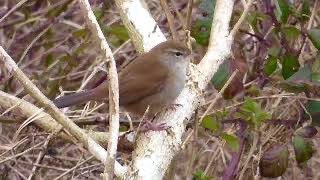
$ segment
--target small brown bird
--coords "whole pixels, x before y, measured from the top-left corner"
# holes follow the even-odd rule
[[[186,82],[186,73],[189,61],[190,50],[183,44],[169,39],[168,41],[160,43],[148,52],[138,57],[131,63],[124,68],[119,74],[119,104],[127,111],[134,114],[142,116],[148,107],[149,105],[148,117],[152,117],[164,108],[172,104],[177,97],[181,92]],[[60,108],[66,107],[89,101],[108,101],[108,82],[105,81],[93,89],[57,98],[54,102],[55,105]]]

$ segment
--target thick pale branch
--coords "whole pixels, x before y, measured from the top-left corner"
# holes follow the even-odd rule
[[[165,36],[161,31],[159,27],[154,20],[147,9],[146,4],[142,4],[143,0],[114,0],[120,12],[121,19],[126,27],[133,42],[138,52],[143,53],[141,52],[146,52],[156,45],[166,40]]]
[[[0,114],[1,114],[8,109],[11,109],[9,113],[19,120],[23,121],[24,120],[38,112],[39,112],[39,108],[32,104],[24,100],[11,95],[4,92],[0,91]],[[55,132],[56,130],[60,129],[61,125],[56,122],[50,115],[44,112],[40,112],[37,117],[37,120],[33,122],[37,127],[49,133]],[[91,131],[86,133],[100,144],[105,147],[107,146],[107,140],[109,136],[108,133],[102,132],[97,132]],[[62,131],[57,135],[60,137],[68,141],[72,142],[73,138],[69,136],[69,135]],[[5,113],[4,116],[6,115]]]
[[[222,2],[217,0],[215,8],[210,36],[209,44],[207,52],[201,61],[198,66],[200,71],[205,79],[199,82],[202,89],[208,84],[211,78],[225,59],[230,55],[231,44],[234,37],[229,36],[229,22],[231,18],[233,8],[234,0],[227,0]]]
[[[167,132],[152,132],[141,134],[138,138],[131,169],[126,176],[130,179],[162,179],[166,170],[175,154],[181,149],[182,141],[181,139],[185,129],[186,124],[194,111],[200,104],[201,93],[205,88],[213,75],[217,70],[221,63],[230,56],[231,45],[233,38],[229,34],[229,24],[233,10],[234,0],[218,0],[216,4],[208,50],[201,62],[196,68],[190,67],[191,71],[191,75],[189,77],[188,84],[177,99],[175,104],[181,104],[183,107],[179,107],[175,110],[169,110],[162,114],[160,114],[156,120],[166,122],[168,126],[173,127]]]

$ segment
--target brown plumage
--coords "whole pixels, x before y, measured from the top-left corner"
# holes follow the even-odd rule
[[[186,70],[189,62],[187,57],[190,53],[186,46],[172,40],[169,40],[156,46],[147,53],[141,55],[128,65],[118,74],[119,78],[119,89],[120,105],[130,112],[139,115],[143,115],[149,105],[149,114],[153,115],[173,102],[180,93],[185,84],[186,78]],[[61,108],[78,104],[93,100],[98,101],[108,101],[108,82],[105,81],[97,87],[93,89],[57,98],[54,102],[57,107]]]

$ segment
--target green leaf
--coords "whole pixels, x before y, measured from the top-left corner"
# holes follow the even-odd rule
[[[284,23],[284,25],[287,21],[289,17],[290,13],[290,7],[287,1],[285,0],[279,0],[277,1],[278,5],[278,9],[276,10],[278,10],[276,14],[278,15],[277,18],[278,16],[278,21]]]
[[[94,14],[97,20],[99,21],[104,15],[104,11],[103,11],[100,9],[96,9],[95,11],[94,9]]]
[[[270,76],[277,68],[277,58],[273,56],[271,56],[266,60],[266,64],[264,66],[264,73],[268,76]]]
[[[78,56],[83,55],[81,54],[85,54],[88,49],[88,48],[92,48],[90,46],[92,45],[88,42],[85,41],[79,45],[74,51],[74,54]]]
[[[205,116],[201,123],[201,126],[214,132],[216,132],[220,129],[220,125],[216,118],[215,118],[212,116]]]
[[[248,94],[248,96],[260,96],[261,95],[261,91],[260,87],[257,86],[259,85],[253,84],[247,89],[246,90],[246,94]]]
[[[299,93],[300,92],[305,91],[309,91],[320,87],[320,74],[318,73],[312,73],[312,68],[310,64],[307,64],[297,72],[292,75],[291,77],[286,80],[282,82],[281,82],[280,86],[285,90],[289,92]]]
[[[313,145],[300,136],[299,137],[298,135],[293,138],[293,143],[295,154],[296,159],[299,164],[304,162],[310,159],[315,151],[313,148]]]
[[[275,45],[272,46],[272,47],[268,49],[268,54],[269,56],[278,57],[279,53],[280,55],[281,49],[279,46]]]
[[[262,122],[271,118],[271,115],[268,113],[263,111],[260,105],[253,100],[249,98],[247,98],[244,103],[240,108],[239,112],[236,113],[236,117],[248,121],[250,125],[256,126],[258,127],[260,126]]]
[[[108,39],[113,46],[117,47],[121,45],[121,44],[129,39],[129,35],[127,29],[122,25],[118,25],[108,26],[102,25],[101,28],[105,36],[109,38]]]
[[[217,90],[221,90],[221,89],[227,81],[231,75],[230,68],[231,70],[231,62],[230,60],[226,60],[220,65],[217,71],[214,75],[211,80],[211,82],[213,85]]]
[[[300,14],[301,17],[303,21],[308,21],[311,13],[310,8],[310,4],[309,0],[303,0],[302,7]]]
[[[216,2],[216,0],[202,0],[200,4],[199,5],[199,9],[200,9],[202,13],[206,14],[210,17],[214,16],[213,15]]]
[[[300,34],[300,30],[293,26],[285,26],[281,28],[282,33],[285,35],[286,39],[290,41],[294,41],[294,40],[298,39],[298,38]]]
[[[288,55],[284,55],[282,59],[282,75],[284,79],[288,79],[291,76],[296,72],[298,71],[300,66],[298,61],[298,57],[290,54],[286,54]]]
[[[290,77],[286,80],[286,82],[293,83],[299,83],[306,82],[310,82],[311,80],[312,69],[310,65],[305,65],[305,66],[301,68]]]
[[[120,132],[127,132],[129,130],[128,126],[120,126],[119,129]]]
[[[316,113],[320,113],[320,101],[311,100],[309,101],[308,102],[306,106],[307,111],[311,114],[311,115]]]
[[[311,84],[312,82],[312,69],[310,65],[305,65],[304,67],[299,69],[299,70],[286,80],[282,82],[281,82],[280,86],[285,90],[289,92],[298,93],[305,91],[308,87],[307,85]]]
[[[318,126],[320,126],[320,101],[309,100],[306,106],[306,109],[310,114],[312,118],[312,124]]]
[[[215,114],[216,117],[221,119],[222,120],[226,118],[230,113],[228,110],[225,109],[221,111],[217,111]]]
[[[262,12],[258,11],[250,11],[247,16],[246,18],[248,22],[252,27],[254,31],[255,32],[259,32],[259,30],[260,22],[265,21],[268,17],[267,15]]]
[[[312,73],[311,76],[311,81],[319,86],[320,84],[320,73]]]
[[[315,60],[312,65],[312,72],[315,73],[320,73],[320,54],[318,54],[315,59]]]
[[[202,13],[202,18],[201,16],[197,19],[196,19],[195,23],[192,23],[191,32],[191,36],[195,39],[198,44],[205,46],[207,46],[209,41],[210,34],[212,22],[212,19],[214,11],[216,0],[202,0],[199,5],[199,11],[201,15]]]
[[[88,34],[88,30],[85,28],[81,29],[80,29],[72,33],[74,37],[79,38],[85,38]]]
[[[48,67],[54,62],[54,59],[52,54],[51,53],[47,55],[45,59],[45,66]]]
[[[43,46],[41,47],[43,47],[47,50],[48,50],[55,46],[56,44],[52,41],[50,40],[53,39],[54,39],[55,33],[56,32],[52,30],[52,28],[48,29],[46,33],[44,35],[45,42]]]
[[[320,48],[320,30],[318,29],[310,29],[307,34],[309,38],[315,47],[319,50]]]
[[[199,170],[195,170],[197,171],[193,173],[193,178],[191,179],[196,180],[213,180],[213,178],[206,175],[203,171],[198,169]]]
[[[61,13],[66,12],[67,8],[68,10],[68,5],[73,1],[71,0],[67,0],[69,1],[64,1],[66,2],[62,4],[62,5],[55,8],[50,9],[47,14],[48,17],[50,18],[54,18],[58,17]]]
[[[126,29],[123,25],[113,25],[115,26],[108,27],[105,29],[105,33],[110,34],[114,36],[119,40],[124,42],[125,41],[129,39],[129,35]],[[114,44],[119,44],[114,41],[113,40]]]
[[[205,19],[197,20],[192,26],[191,31],[191,35],[194,39],[195,37],[196,42],[201,45],[206,46],[208,45],[210,34],[211,29],[212,19],[206,18]]]
[[[232,151],[236,151],[235,152],[239,150],[240,145],[239,142],[239,138],[237,136],[230,134],[224,133],[223,132],[222,137],[230,147]]]

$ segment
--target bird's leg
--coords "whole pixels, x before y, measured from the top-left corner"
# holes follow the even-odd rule
[[[161,123],[154,122],[154,120],[157,116],[160,113],[156,113],[152,118],[148,117],[144,120],[142,120],[142,125],[139,131],[141,132],[156,131],[161,131],[166,130],[170,128],[170,126],[167,126],[165,122],[161,122]]]
[[[167,130],[171,127],[169,126],[167,126],[165,122],[159,123],[153,122],[153,121],[157,116],[159,113],[159,112],[155,114],[151,120],[149,120],[143,121],[143,125],[142,125],[140,130],[138,130],[142,132],[155,131],[160,131]],[[164,109],[167,110],[175,110],[178,108],[176,107],[181,107],[184,105],[180,104],[170,104]]]
[[[139,131],[141,132],[156,131],[162,131],[166,130],[170,128],[171,127],[167,126],[165,122],[160,123],[156,123],[148,120],[146,121],[145,121],[143,125],[141,127]]]

